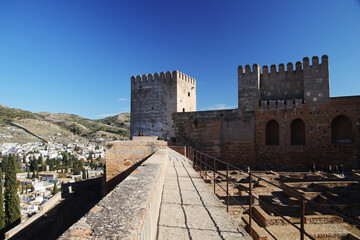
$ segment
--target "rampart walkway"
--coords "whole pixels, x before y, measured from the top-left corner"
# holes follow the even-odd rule
[[[168,147],[156,151],[124,180],[119,184],[106,196],[94,206],[92,210],[66,231],[59,239],[76,239],[80,240],[101,239],[162,239],[208,239],[251,239],[249,235],[235,223],[217,198],[191,166],[186,158]]]
[[[167,168],[162,198],[160,210],[157,239],[251,239],[244,229],[238,229],[237,225],[226,211],[225,208],[214,194],[194,170],[185,157],[172,150],[169,150],[169,160]]]

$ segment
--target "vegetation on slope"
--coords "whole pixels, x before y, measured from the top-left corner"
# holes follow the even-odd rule
[[[96,138],[102,137],[108,140],[125,139],[129,137],[130,121],[130,113],[125,113],[103,119],[95,120],[87,119],[74,114],[58,113],[49,113],[45,112],[37,113],[33,113],[29,111],[24,111],[19,109],[15,109],[0,105],[0,127],[5,125],[6,122],[17,122],[21,127],[23,123],[30,132],[33,130],[38,133],[46,131],[50,133],[49,135],[54,135],[60,131],[54,132],[56,128],[50,126],[57,126],[64,130],[70,134],[89,139],[90,140]],[[43,129],[40,132],[39,129]]]
[[[97,120],[98,122],[113,126],[121,128],[130,128],[130,113],[123,113],[117,115],[108,117],[103,119]]]
[[[29,111],[20,110],[20,109],[11,108],[1,105],[0,106],[0,122],[3,123],[8,121],[12,121],[16,119],[37,119],[40,117],[35,114]]]

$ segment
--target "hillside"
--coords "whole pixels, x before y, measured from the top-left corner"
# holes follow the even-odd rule
[[[103,142],[113,140],[129,138],[130,120],[130,113],[124,113],[114,116],[102,119],[96,120],[87,119],[77,115],[62,113],[49,113],[45,112],[35,113],[18,109],[11,108],[1,105],[0,106],[0,142],[23,142],[37,141],[40,140],[25,131],[7,123],[11,122],[24,128],[34,134],[48,141],[64,142],[68,142],[76,140],[83,142],[84,141],[94,141]]]

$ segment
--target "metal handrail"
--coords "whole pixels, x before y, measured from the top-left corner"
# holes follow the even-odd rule
[[[276,184],[256,175],[250,171],[246,173],[249,175],[249,191],[244,191],[249,194],[249,234],[252,235],[252,229],[251,225],[252,219],[252,198],[254,198],[268,207],[287,222],[298,230],[300,231],[300,236],[301,240],[304,240],[305,235],[311,239],[315,239],[304,230],[305,216],[305,206],[306,202],[316,206],[324,210],[332,213],[343,218],[344,219],[357,225],[360,225],[360,222],[359,222],[333,210],[313,201],[298,193],[285,188]],[[217,184],[226,194],[226,202],[227,212],[229,212],[229,196],[242,206],[240,202],[233,196],[229,194],[229,183],[233,183],[235,186],[239,186],[237,182],[233,180],[229,179],[229,166],[234,170],[238,170],[243,171],[240,167],[235,166],[197,150],[192,147],[187,146],[186,154],[189,160],[192,161],[193,168],[200,171],[200,177],[202,177],[203,167],[205,167],[205,178],[209,177],[209,178],[213,180],[214,186],[214,195],[215,193]],[[261,200],[252,194],[252,177],[256,177],[258,181],[263,181],[271,185],[289,193],[300,200],[301,200],[301,217],[300,228],[286,218],[273,208],[267,203]],[[216,174],[219,176],[226,177],[226,189],[216,182]],[[216,163],[218,162],[226,165],[226,174],[219,172],[216,168]],[[207,173],[208,169],[211,169],[213,173],[213,178]],[[213,166],[208,164],[208,158],[213,161]],[[205,161],[202,160],[202,156],[205,156]]]

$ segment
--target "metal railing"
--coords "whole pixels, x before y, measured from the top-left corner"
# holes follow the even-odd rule
[[[350,218],[329,208],[325,207],[318,203],[313,201],[298,193],[285,188],[258,176],[249,170],[247,173],[249,177],[249,191],[244,190],[249,196],[249,207],[248,211],[249,215],[248,228],[248,232],[252,237],[252,220],[256,221],[260,225],[275,239],[277,238],[262,224],[253,217],[252,209],[253,207],[253,199],[257,200],[280,217],[285,221],[300,231],[300,239],[304,240],[306,236],[311,239],[316,239],[306,232],[304,227],[305,223],[305,217],[306,203],[338,216],[356,225],[360,226],[360,222]],[[187,145],[186,150],[186,156],[191,162],[194,169],[200,173],[200,177],[205,179],[207,183],[209,177],[213,182],[213,190],[216,195],[216,185],[226,193],[226,209],[229,213],[229,200],[230,198],[236,202],[245,209],[242,205],[241,202],[229,193],[229,184],[231,183],[239,187],[239,183],[229,178],[229,172],[230,168],[233,170],[243,171],[243,169],[235,166],[197,150]],[[269,204],[254,195],[252,187],[253,183],[253,178],[255,178],[259,181],[263,181],[273,186],[289,193],[301,202],[300,209],[301,209],[300,216],[300,227],[296,225],[275,209]],[[216,175],[226,178],[226,190],[221,185],[217,183]],[[219,163],[226,167],[226,174],[220,172],[217,168],[218,163]],[[208,173],[209,170],[213,172],[211,177]]]

